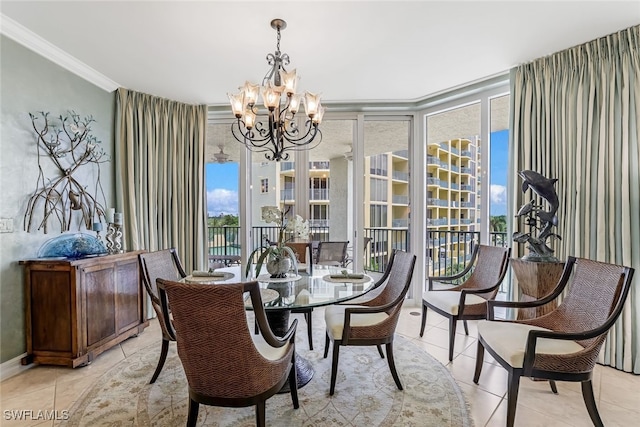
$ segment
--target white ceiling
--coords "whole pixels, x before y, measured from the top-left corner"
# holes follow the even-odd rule
[[[282,33],[281,50],[291,57],[291,65],[302,76],[300,88],[322,93],[325,102],[406,101],[421,98],[507,71],[511,67],[640,23],[640,1],[466,1],[298,1],[294,2],[196,1],[4,1],[0,3],[4,27],[7,22],[34,33],[99,73],[118,86],[188,103],[225,104],[227,92],[234,92],[245,80],[260,81],[267,69],[266,54],[275,50],[276,34],[269,24],[272,18],[284,18],[289,25]]]

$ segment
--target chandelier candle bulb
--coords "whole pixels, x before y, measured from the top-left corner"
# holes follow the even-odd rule
[[[242,88],[241,87],[242,92],[240,93],[244,95],[244,103],[248,106],[252,106],[257,103],[260,86],[257,84],[253,84],[247,80]]]
[[[122,225],[123,221],[123,214],[119,212],[116,212],[114,215],[114,223],[120,225]]]
[[[289,105],[288,109],[292,115],[294,115],[298,112],[301,101],[301,95],[295,94],[290,96]]]
[[[256,114],[251,111],[252,110],[248,110],[245,112],[244,119],[246,128],[250,130],[254,127],[256,119]]]

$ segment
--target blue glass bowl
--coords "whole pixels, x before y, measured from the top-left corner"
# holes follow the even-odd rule
[[[74,233],[72,234],[64,234],[54,238],[44,243],[38,251],[38,258],[62,257],[69,258],[80,258],[89,256],[106,254],[107,251],[102,241],[93,235],[82,233]]]

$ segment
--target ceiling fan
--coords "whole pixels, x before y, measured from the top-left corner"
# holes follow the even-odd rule
[[[215,159],[216,163],[219,163],[221,164],[232,161],[229,158],[229,154],[225,153],[224,154],[223,148],[224,150],[224,145],[218,145],[220,152],[216,153],[213,155]]]

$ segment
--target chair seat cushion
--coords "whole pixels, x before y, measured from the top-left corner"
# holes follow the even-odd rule
[[[452,315],[457,315],[459,310],[460,292],[458,291],[428,291],[423,294],[423,300],[433,306]],[[465,305],[483,304],[487,302],[485,299],[477,295],[471,294],[467,294],[465,298]]]
[[[254,344],[259,353],[266,359],[276,361],[282,359],[289,349],[291,344],[289,343],[281,347],[273,347],[267,343],[261,334],[250,334]]]
[[[549,329],[523,324],[510,322],[482,320],[478,322],[478,335],[483,338],[488,347],[492,348],[501,358],[515,368],[522,368],[525,350],[529,331],[536,330],[550,331]],[[542,338],[537,340],[536,353],[545,354],[570,354],[578,352],[584,349],[581,345],[574,341]]]
[[[345,309],[348,308],[360,307],[362,306],[346,305],[335,305],[325,308],[325,321],[327,328],[327,332],[330,338],[334,340],[341,340],[342,338],[344,326],[344,317]],[[389,317],[387,313],[384,312],[380,313],[374,313],[352,314],[350,320],[351,327],[358,327],[375,325],[385,320]]]

